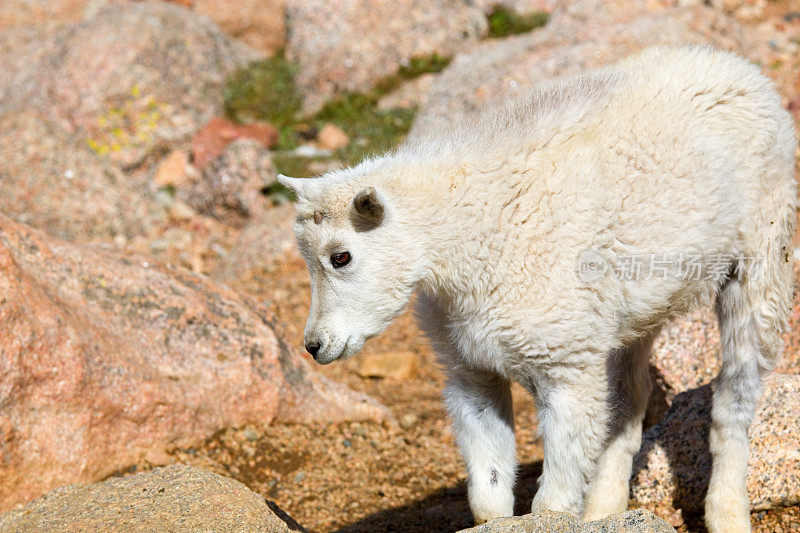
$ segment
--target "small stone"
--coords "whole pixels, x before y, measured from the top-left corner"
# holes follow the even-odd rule
[[[152,465],[156,465],[160,466],[168,464],[172,458],[164,450],[155,448],[153,449],[147,450],[144,457],[147,462]]]
[[[243,432],[243,436],[249,441],[254,441],[258,440],[259,437],[258,433],[252,428],[249,427],[245,428]]]
[[[319,132],[317,140],[320,148],[335,151],[345,147],[350,143],[350,138],[342,129],[331,123],[326,123]]]
[[[181,186],[185,182],[187,177],[188,155],[179,149],[172,152],[159,164],[154,177],[154,183],[159,187],[166,187],[171,186],[176,188]]]
[[[418,421],[418,416],[412,413],[407,413],[401,417],[399,421],[400,425],[403,429],[407,430],[414,426]]]
[[[366,355],[361,359],[359,367],[357,371],[358,375],[365,378],[388,378],[401,380],[410,378],[417,374],[419,367],[419,358],[414,352],[392,352],[390,353],[370,354]]]
[[[332,157],[332,150],[322,149],[311,144],[303,144],[305,145],[298,146],[291,154],[298,157],[305,157],[309,158],[318,157]]]
[[[169,206],[168,211],[169,215],[172,220],[179,221],[188,220],[194,217],[196,213],[192,208],[182,201],[176,200]]]

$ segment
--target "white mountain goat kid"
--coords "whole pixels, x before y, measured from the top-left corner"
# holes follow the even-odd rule
[[[311,277],[312,302],[305,331],[306,348],[320,364],[356,354],[367,339],[383,331],[417,291],[419,319],[449,375],[444,397],[468,471],[468,497],[476,523],[512,514],[516,460],[509,380],[519,381],[535,397],[544,449],[543,471],[532,506],[595,519],[627,508],[632,457],[640,446],[643,417],[649,394],[648,359],[653,339],[667,322],[695,306],[715,300],[721,331],[722,369],[714,385],[710,450],[714,461],[706,502],[706,522],[711,532],[750,531],[747,486],[748,430],[764,377],[778,356],[792,296],[791,241],[795,211],[794,155],[796,147],[793,124],[776,91],[756,67],[731,54],[698,47],[657,48],[581,76],[541,84],[517,102],[481,113],[470,121],[418,136],[389,154],[316,179],[279,178],[298,195],[296,234]]]

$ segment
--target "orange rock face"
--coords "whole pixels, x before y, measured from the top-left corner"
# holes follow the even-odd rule
[[[65,243],[0,215],[0,457],[0,511],[25,502],[53,488],[68,483],[96,481],[143,458],[155,458],[172,447],[190,445],[224,427],[267,422],[386,418],[388,412],[375,401],[330,382],[312,371],[306,361],[283,342],[273,316],[266,309],[239,294],[182,270],[154,265],[145,256],[123,255],[101,248]]]

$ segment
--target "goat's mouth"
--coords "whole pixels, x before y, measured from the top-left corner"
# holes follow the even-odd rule
[[[350,334],[343,344],[338,350],[336,346],[331,346],[318,354],[315,360],[318,364],[326,365],[340,359],[347,359],[357,354],[363,347],[367,339],[375,335],[368,336],[361,334]]]
[[[337,350],[327,350],[323,353],[318,354],[315,358],[315,361],[320,364],[325,365],[329,364],[338,359],[348,357],[348,346],[350,342],[350,337],[345,342],[341,349]]]

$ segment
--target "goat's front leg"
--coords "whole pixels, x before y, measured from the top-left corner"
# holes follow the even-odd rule
[[[607,400],[608,392],[605,368],[599,364],[590,364],[585,366],[552,368],[536,382],[534,393],[537,403],[540,430],[544,446],[543,472],[539,480],[539,487],[532,504],[532,511],[548,510],[570,513],[577,517],[582,517],[587,489],[597,470],[597,464],[605,445],[609,416]]]
[[[448,379],[444,394],[445,403],[452,420],[457,444],[466,463],[468,476],[468,498],[475,522],[479,524],[497,517],[513,516],[513,488],[517,465],[515,455],[515,442],[510,384],[506,379],[494,373],[469,369],[454,361],[443,360],[447,366]]]

